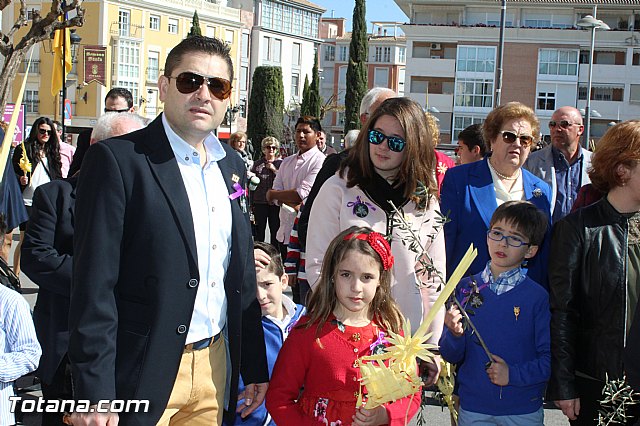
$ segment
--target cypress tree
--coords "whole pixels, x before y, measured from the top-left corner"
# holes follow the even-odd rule
[[[320,81],[318,67],[318,56],[316,51],[314,57],[314,64],[312,74],[312,81],[309,88],[309,114],[317,118],[320,118],[321,107],[320,86]]]
[[[350,44],[349,59],[346,78],[347,82],[345,100],[345,125],[344,130],[345,134],[350,130],[360,128],[359,113],[360,102],[367,90],[367,70],[366,66],[368,47],[365,16],[366,12],[365,5],[365,0],[355,0],[355,5],[353,15],[352,35]]]
[[[284,92],[282,71],[280,67],[261,66],[256,68],[253,75],[247,120],[247,133],[256,153],[261,153],[261,142],[264,137],[269,136],[275,137],[281,141],[284,141]]]
[[[302,101],[300,107],[300,116],[310,115],[310,97],[309,99],[310,93],[310,86],[308,78],[308,75],[305,75],[305,78],[302,95]]]
[[[202,36],[202,34],[199,22],[199,17],[196,10],[194,13],[192,20],[192,25],[187,37],[198,36]]]

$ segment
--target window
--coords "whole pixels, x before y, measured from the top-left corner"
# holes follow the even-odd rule
[[[324,48],[325,55],[324,56],[324,60],[327,61],[335,61],[335,46],[331,45],[325,45]]]
[[[150,30],[159,31],[160,29],[160,16],[156,15],[150,15],[149,22],[149,26]]]
[[[577,76],[578,68],[579,51],[577,50],[549,49],[539,49],[538,74],[544,75]]]
[[[32,8],[29,10],[27,10],[27,20],[29,21],[33,20],[34,13],[37,12],[39,13],[40,11],[37,9]]]
[[[633,66],[637,66],[640,65],[640,51],[634,51],[632,60],[632,64]]]
[[[212,26],[207,26],[206,29],[206,36],[212,38],[216,37],[216,27]]]
[[[555,111],[555,92],[538,92],[537,103],[537,109],[540,110]]]
[[[599,86],[594,84],[591,91],[591,100],[606,101],[611,101],[622,102],[624,95],[624,86],[620,85],[620,86],[613,85],[607,86],[603,85]],[[580,85],[578,91],[578,100],[586,100],[587,96],[587,87]]]
[[[429,82],[427,78],[425,77],[412,76],[411,78],[410,85],[410,92],[413,93],[427,93],[428,84]]]
[[[241,52],[242,58],[249,58],[250,50],[250,35],[247,33],[242,33],[241,44]]]
[[[117,49],[118,67],[118,80],[116,83],[117,87],[123,87],[128,89],[132,92],[134,100],[134,104],[138,104],[140,81],[140,43],[138,42],[127,40],[120,40],[116,48]]]
[[[491,108],[493,105],[493,81],[485,79],[459,79],[456,84],[455,106],[466,107],[478,107]]]
[[[384,47],[383,52],[383,62],[389,63],[390,61],[391,63],[391,47]]]
[[[339,49],[339,59],[337,59],[341,62],[347,62],[349,58],[349,47],[347,46],[340,46]]]
[[[39,113],[39,95],[38,90],[31,90],[27,89],[24,94],[25,112],[28,113]]]
[[[229,45],[233,45],[234,41],[234,31],[232,30],[226,29],[225,32],[225,42]]]
[[[239,87],[240,85],[239,90],[242,91],[247,91],[248,89],[248,77],[249,73],[248,68],[247,66],[240,66]]]
[[[414,42],[412,46],[412,57],[415,58],[429,58],[431,53],[431,48],[430,50],[431,43],[421,42]]]
[[[389,84],[389,69],[387,68],[375,68],[374,73],[374,87],[381,87],[388,88]]]
[[[178,32],[178,19],[174,18],[169,18],[168,21],[168,32],[173,34],[177,34]]]
[[[404,47],[400,47],[399,50],[399,57],[398,59],[400,63],[405,63],[406,61],[406,48]]]
[[[339,74],[338,85],[341,87],[346,87],[346,80],[347,66],[343,66],[339,67]]]
[[[524,23],[525,28],[526,27],[539,28],[549,28],[552,26],[550,20],[542,19],[526,19]]]
[[[458,134],[467,127],[473,124],[481,124],[484,120],[483,118],[470,116],[463,116],[455,115],[454,118],[454,132],[452,140],[455,141],[458,139]]]
[[[158,81],[159,71],[159,52],[149,51],[148,54],[147,80],[154,81]]]
[[[631,84],[630,87],[630,95],[629,102],[640,103],[640,84]]]
[[[28,68],[27,70],[27,66],[29,62],[28,60],[24,60],[21,67],[19,72],[22,73],[29,72],[27,73],[39,74],[40,72],[40,61],[37,59],[32,59]]]
[[[278,39],[273,39],[272,57],[272,61],[275,63],[280,63],[281,61],[282,40]]]
[[[291,79],[291,95],[296,98],[300,97],[299,96],[299,91],[300,79],[299,74],[295,73],[293,73]]]
[[[382,47],[375,47],[375,52],[374,61],[377,62],[382,62]]]
[[[300,66],[301,64],[301,44],[299,43],[293,43],[292,58],[292,65],[296,66]]]
[[[128,37],[130,34],[130,10],[124,10],[120,9],[118,13],[118,21],[119,35],[123,37]]]
[[[265,37],[267,36],[263,37],[263,60],[266,61],[270,61],[271,59],[271,37]]]
[[[458,49],[457,60],[457,71],[480,72],[495,73],[495,47],[460,46]]]

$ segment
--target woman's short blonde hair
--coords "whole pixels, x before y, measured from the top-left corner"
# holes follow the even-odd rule
[[[263,148],[268,145],[272,145],[276,146],[277,149],[275,151],[275,156],[278,157],[280,156],[280,143],[278,139],[272,136],[268,136],[264,138],[263,138],[261,142],[261,149],[265,149]]]

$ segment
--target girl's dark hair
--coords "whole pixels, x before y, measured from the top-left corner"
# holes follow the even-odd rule
[[[352,234],[368,234],[372,232],[372,228],[352,226],[339,234],[333,239],[325,253],[322,264],[320,279],[311,296],[306,314],[311,318],[301,326],[309,328],[317,322],[318,334],[338,304],[336,295],[335,282],[338,266],[350,251],[354,250],[360,253],[371,256],[379,266],[380,276],[379,284],[374,297],[369,307],[369,312],[373,320],[383,328],[398,333],[402,327],[402,319],[400,311],[391,294],[392,270],[383,270],[383,265],[379,255],[367,241],[354,238],[345,240],[345,236]]]
[[[46,117],[39,117],[33,124],[28,137],[24,144],[27,155],[32,164],[32,170],[35,170],[36,165],[41,161],[40,154],[40,144],[37,137],[40,125],[45,124],[49,126],[51,130],[49,140],[44,144],[44,148],[48,165],[47,167],[51,180],[62,178],[62,167],[60,153],[60,142],[57,134],[55,125],[52,120]]]
[[[376,173],[370,157],[368,140],[369,130],[374,129],[379,118],[386,115],[397,119],[405,133],[405,155],[398,172],[397,181],[405,184],[405,198],[410,199],[417,204],[423,201],[415,194],[420,181],[427,188],[429,197],[437,197],[438,190],[435,175],[436,159],[434,150],[436,141],[426,116],[420,105],[408,98],[389,98],[384,101],[373,113],[359,134],[354,145],[351,149],[347,158],[342,164],[340,173],[343,178],[346,170],[347,187],[362,186],[371,181]]]

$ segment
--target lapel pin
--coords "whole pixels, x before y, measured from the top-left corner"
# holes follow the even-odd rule
[[[520,307],[518,306],[514,306],[513,310],[515,317],[516,321],[517,321],[520,314]]]
[[[234,174],[232,174],[232,178],[231,179],[234,183],[238,183],[240,179],[240,177],[238,175]]]
[[[533,195],[534,197],[538,197],[542,196],[542,190],[539,188],[537,188],[533,190]]]

